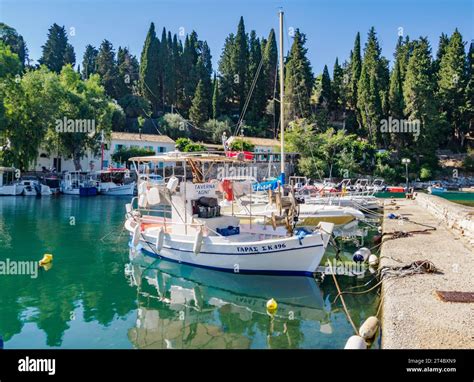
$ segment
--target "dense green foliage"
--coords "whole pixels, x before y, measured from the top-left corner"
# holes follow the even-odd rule
[[[112,160],[117,163],[127,163],[130,158],[141,156],[148,156],[153,155],[156,153],[152,150],[147,149],[140,147],[136,147],[124,148],[122,147],[112,154]]]
[[[224,131],[228,137],[243,132],[248,136],[278,138],[279,120],[278,52],[275,33],[272,29],[266,37],[259,37],[255,31],[248,32],[241,16],[235,31],[226,37],[218,62],[217,72],[213,72],[211,51],[206,41],[200,40],[196,32],[173,34],[164,28],[159,35],[151,22],[139,60],[125,47],[114,48],[111,42],[105,39],[98,48],[88,44],[82,58],[80,75],[73,69],[76,58],[64,27],[53,24],[48,31],[38,67],[29,66],[27,48],[22,36],[13,28],[0,22],[0,108],[2,161],[24,168],[34,160],[40,146],[46,144],[77,159],[88,149],[96,150],[98,134],[61,136],[54,132],[54,123],[57,118],[95,119],[95,129],[168,134],[172,139],[184,138],[221,144]],[[357,32],[353,47],[345,61],[336,58],[334,64],[314,74],[306,53],[313,45],[299,29],[295,30],[285,53],[285,124],[288,130],[287,141],[289,150],[301,152],[300,171],[314,177],[351,175],[366,172],[396,180],[404,172],[399,160],[404,156],[412,159],[411,171],[420,178],[435,176],[438,169],[436,150],[443,149],[464,152],[472,141],[474,113],[473,44],[467,49],[460,32],[456,29],[450,36],[442,33],[435,55],[426,37],[411,39],[407,36],[398,36],[392,63],[384,57],[375,28],[370,28],[365,42]],[[419,130],[399,131],[388,124],[392,123],[418,123]],[[187,141],[188,150],[202,149]]]
[[[198,143],[193,142],[191,139],[187,138],[178,138],[176,141],[176,147],[179,151],[184,152],[199,152],[206,151],[206,147]]]
[[[246,139],[238,139],[240,138],[236,139],[230,144],[230,150],[237,151],[244,151],[253,152],[255,147],[254,145],[246,141],[244,140]]]

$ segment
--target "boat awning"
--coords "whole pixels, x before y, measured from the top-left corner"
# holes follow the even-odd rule
[[[148,156],[133,157],[128,160],[133,162],[156,163],[168,163],[181,162],[185,161],[187,162],[191,161],[204,162],[223,162],[234,163],[245,162],[245,156],[239,156],[229,157],[224,155],[205,153],[204,152],[196,153],[169,152],[162,155]]]

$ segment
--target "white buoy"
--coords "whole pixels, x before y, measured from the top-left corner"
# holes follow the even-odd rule
[[[174,193],[175,192],[177,188],[179,183],[179,179],[176,177],[172,176],[169,180],[166,187],[172,193]]]
[[[147,200],[149,205],[156,205],[160,203],[160,196],[159,191],[157,187],[153,187],[149,189],[146,194]]]
[[[362,338],[366,339],[370,339],[373,338],[378,328],[378,321],[377,317],[373,316],[371,316],[362,324],[359,330],[359,334]]]
[[[140,195],[138,199],[138,204],[139,208],[146,208],[147,202],[147,197],[146,193],[144,193]]]
[[[132,242],[132,243],[135,248],[138,244],[140,239],[140,233],[141,235],[140,228],[140,224],[137,224],[134,229],[133,233]]]
[[[367,247],[363,247],[358,250],[361,255],[363,256],[365,262],[366,261],[367,261],[371,254],[371,253],[370,249],[366,248]]]
[[[344,348],[345,349],[367,349],[367,345],[364,339],[361,337],[357,335],[353,335],[348,339]]]
[[[377,266],[378,262],[378,257],[376,255],[372,254],[369,257],[368,261],[369,265],[374,267]]]
[[[163,228],[159,228],[157,235],[155,246],[156,251],[159,253],[161,250],[163,246],[164,236],[164,232]]]
[[[132,210],[132,206],[131,203],[127,203],[125,206],[127,214],[131,213],[133,209]]]
[[[195,239],[193,247],[193,251],[196,255],[200,253],[202,245],[203,235],[202,227],[197,233]]]

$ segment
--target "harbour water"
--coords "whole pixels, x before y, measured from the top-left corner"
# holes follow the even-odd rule
[[[0,334],[6,348],[105,348],[109,349],[150,348],[342,348],[353,332],[339,301],[333,302],[337,292],[331,277],[326,277],[321,283],[311,278],[238,275],[222,273],[155,261],[130,251],[127,234],[122,229],[127,198],[107,197],[81,198],[74,195],[48,198],[0,197],[0,261],[38,261],[47,253],[53,254],[53,266],[48,270],[40,268],[37,275],[0,275]],[[359,295],[346,295],[345,299],[355,324],[359,326],[369,316],[375,314],[379,299],[375,292]],[[337,276],[343,290],[367,283],[372,278],[369,274],[365,277]],[[273,316],[266,313],[265,302],[273,297],[280,306]]]

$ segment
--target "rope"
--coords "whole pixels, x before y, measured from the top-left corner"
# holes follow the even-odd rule
[[[234,136],[238,136],[239,133],[241,129],[243,119],[247,110],[252,95],[256,85],[257,80],[263,65],[263,54],[262,54],[260,62],[256,72],[253,79],[249,93],[247,97],[243,108],[238,120],[237,125],[237,126],[234,132]]]
[[[331,274],[333,278],[336,287],[338,291],[338,297],[340,297],[344,310],[349,321],[352,326],[354,331],[356,335],[358,335],[358,331],[349,313],[343,297],[336,277],[333,271],[332,270],[332,266],[330,261],[328,260],[327,262],[329,266]]]

